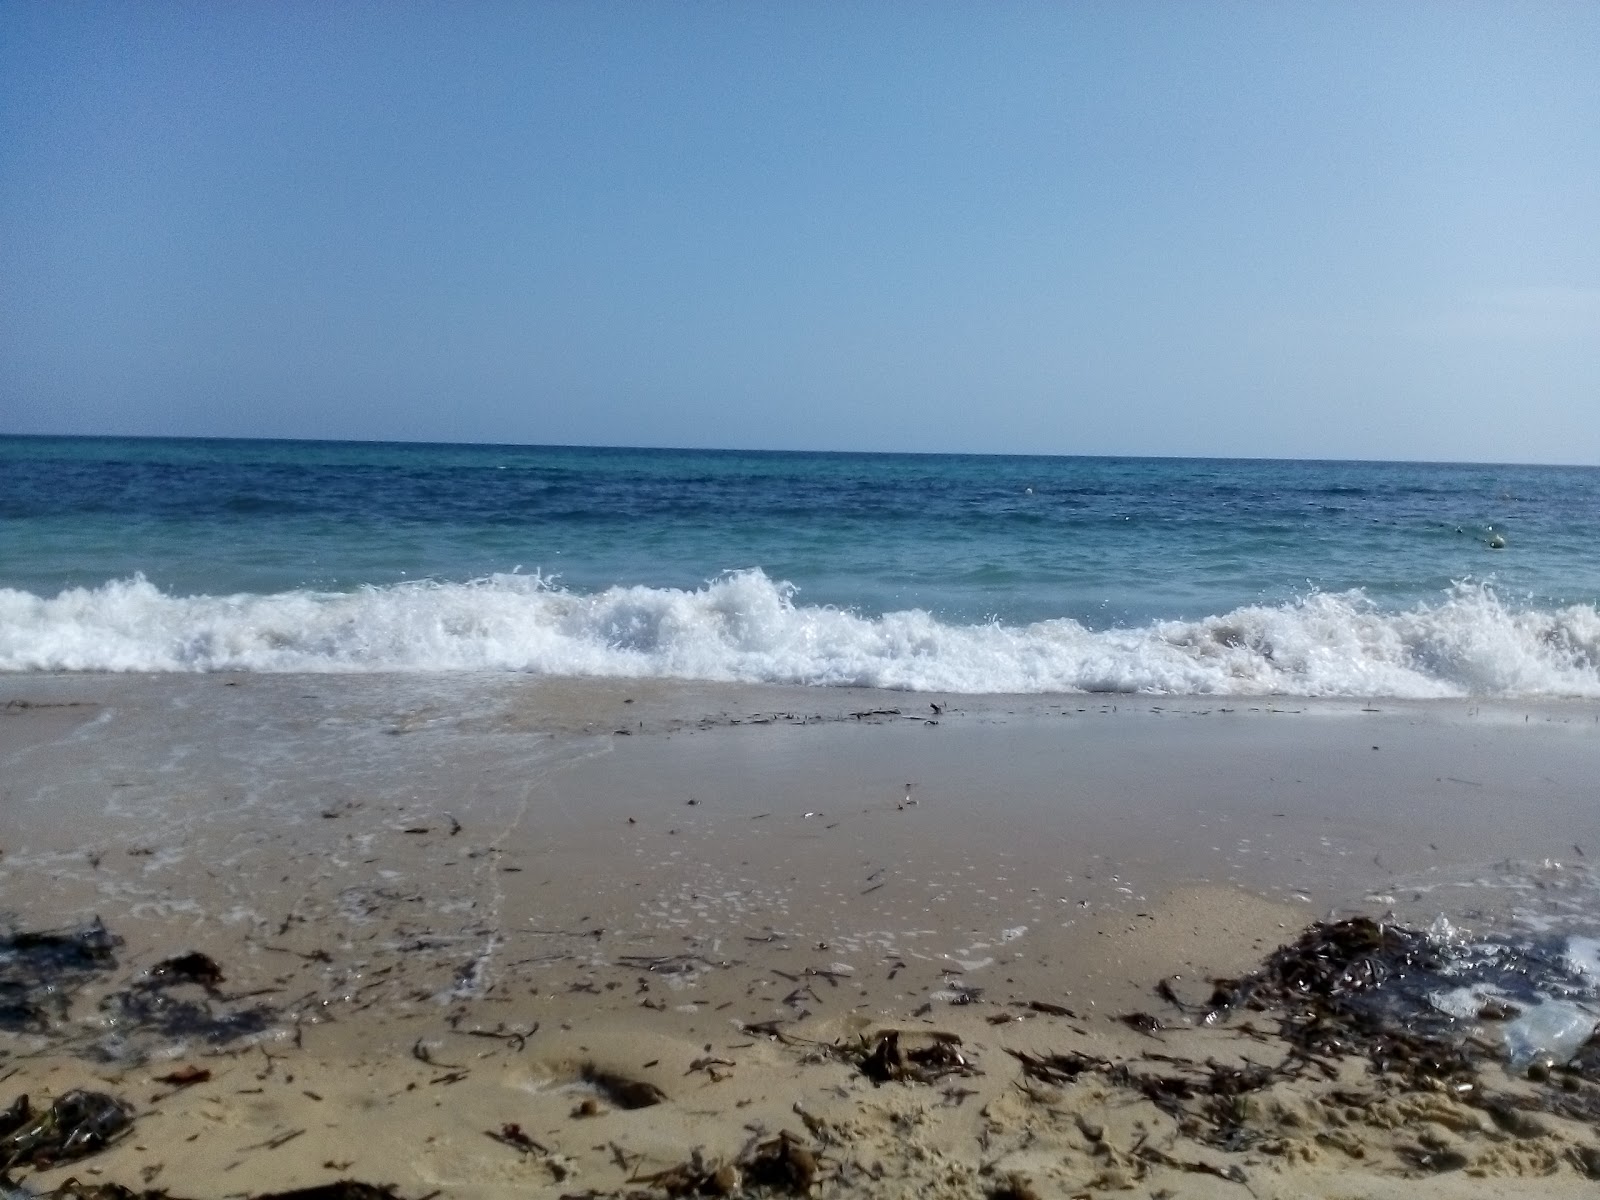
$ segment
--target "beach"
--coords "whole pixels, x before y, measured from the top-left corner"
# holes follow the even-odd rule
[[[0,1200],[1567,1200],[1600,1188],[1600,477],[1600,5],[716,4],[0,4],[0,990]]]
[[[988,696],[523,675],[30,674],[0,677],[0,755],[7,815],[0,884],[14,930],[67,930],[98,918],[117,939],[115,966],[84,974],[49,1027],[8,1033],[0,1075],[38,1101],[80,1086],[119,1096],[134,1114],[131,1130],[94,1156],[29,1178],[41,1190],[72,1176],[195,1197],[254,1194],[351,1178],[395,1186],[402,1197],[627,1194],[713,1194],[715,1165],[742,1162],[748,1181],[803,1146],[813,1195],[1089,1194],[1455,1196],[1586,1191],[1590,1124],[1547,1114],[1514,1130],[1448,1089],[1393,1088],[1355,1058],[1325,1076],[1291,1073],[1249,1097],[1249,1134],[1228,1151],[1115,1073],[1117,1062],[1278,1063],[1286,1050],[1248,1020],[1202,1021],[1213,978],[1240,979],[1315,921],[1367,914],[1423,929],[1440,917],[1481,934],[1591,915],[1592,770],[1600,718],[1591,702],[1291,700],[1259,697]],[[152,967],[194,951],[225,975],[178,1007],[152,1008]],[[1069,1051],[1107,1065],[1066,1078],[1025,1066]],[[881,1046],[887,1030],[958,1052],[917,1059]]]

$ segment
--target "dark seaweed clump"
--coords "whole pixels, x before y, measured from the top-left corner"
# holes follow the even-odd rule
[[[1485,1029],[1549,998],[1591,996],[1592,990],[1564,959],[1561,940],[1469,943],[1445,940],[1420,930],[1360,917],[1310,926],[1294,943],[1276,950],[1258,971],[1240,980],[1219,980],[1201,1019],[1208,1024],[1226,1020],[1242,1009],[1277,1014],[1279,1035],[1289,1044],[1290,1058],[1268,1075],[1312,1069],[1334,1079],[1333,1060],[1365,1056],[1375,1074],[1417,1090],[1442,1090],[1487,1111],[1501,1128],[1516,1129],[1530,1110],[1600,1125],[1600,1089],[1585,1085],[1600,1084],[1600,1040],[1592,1036],[1569,1063],[1538,1059],[1528,1069],[1528,1086],[1514,1092],[1487,1087],[1483,1069],[1504,1057],[1500,1045]],[[1432,998],[1442,992],[1479,985],[1499,996],[1467,1020],[1439,1010]],[[1221,1140],[1229,1140],[1227,1121],[1221,1121]]]
[[[806,1196],[822,1172],[818,1157],[798,1136],[783,1130],[774,1137],[750,1144],[734,1161],[706,1160],[697,1150],[688,1161],[652,1175],[637,1176],[630,1182],[644,1185],[649,1191],[631,1190],[621,1195],[648,1200],[663,1193],[670,1200],[692,1197],[727,1197],[751,1194]],[[589,1192],[564,1195],[563,1200],[599,1200],[617,1197],[618,1193]]]
[[[220,994],[215,987],[224,978],[216,963],[204,955],[190,954],[158,963],[146,976],[125,989],[106,996],[99,1005],[123,1031],[172,1039],[195,1038],[211,1044],[223,1044],[241,1037],[259,1034],[271,1026],[276,1013],[264,1004],[242,1005]]]
[[[42,1033],[64,1019],[78,990],[92,978],[117,967],[115,951],[122,941],[97,919],[76,929],[37,932],[12,929],[0,938],[0,1031]]]
[[[1240,1008],[1279,1013],[1279,1033],[1303,1059],[1365,1054],[1380,1072],[1401,1071],[1413,1076],[1470,1085],[1482,1054],[1469,1051],[1458,1020],[1436,1010],[1429,994],[1463,985],[1449,947],[1424,932],[1361,917],[1310,926],[1296,942],[1273,951],[1260,970],[1241,980],[1218,980],[1203,1020],[1210,1025]]]
[[[45,1110],[35,1112],[27,1095],[22,1095],[0,1115],[0,1179],[19,1166],[42,1168],[81,1158],[100,1150],[129,1126],[131,1117],[124,1103],[103,1093],[75,1089],[60,1096]]]
[[[266,1031],[278,1016],[272,1008],[218,990],[225,977],[219,964],[204,953],[189,952],[162,960],[115,992],[98,988],[98,1008],[112,1032],[87,1043],[86,1054],[104,1060],[141,1056],[152,1040],[194,1039],[216,1046]],[[90,984],[102,981],[119,967],[116,951],[123,941],[97,919],[75,929],[34,931],[12,928],[0,938],[0,1032],[37,1034],[82,1041],[82,1030],[68,1024],[75,1002]]]
[[[352,1180],[341,1181],[284,1192],[254,1195],[247,1200],[397,1200],[394,1188]],[[75,1178],[68,1180],[50,1192],[39,1194],[38,1200],[179,1200],[163,1189],[134,1190],[115,1183],[84,1184]]]
[[[1498,1127],[1513,1132],[1528,1128],[1529,1112],[1544,1112],[1600,1126],[1600,1060],[1600,1041],[1593,1037],[1570,1062],[1535,1061],[1524,1084],[1511,1089],[1486,1072],[1504,1053],[1488,1026],[1517,1016],[1521,1007],[1549,998],[1593,995],[1588,984],[1575,974],[1556,943],[1466,943],[1444,940],[1423,931],[1362,917],[1312,925],[1294,942],[1273,952],[1257,971],[1243,978],[1213,981],[1215,990],[1206,1005],[1186,1004],[1169,985],[1157,986],[1158,995],[1204,1025],[1234,1022],[1283,1055],[1278,1063],[1199,1061],[1153,1049],[1123,1061],[1080,1052],[1032,1054],[1011,1050],[1029,1081],[1065,1087],[1086,1073],[1139,1094],[1174,1119],[1185,1136],[1227,1152],[1246,1150],[1270,1135],[1251,1123],[1249,1097],[1281,1081],[1306,1077],[1322,1080],[1345,1107],[1365,1108],[1384,1090],[1445,1092],[1488,1113]],[[1432,1001],[1437,994],[1480,985],[1493,999],[1467,1020],[1442,1011]],[[1363,1057],[1370,1067],[1378,1093],[1341,1085],[1340,1062]],[[1278,1041],[1240,1020],[1248,1012],[1276,1020]],[[1600,1178],[1600,1158],[1580,1168]]]
[[[864,1038],[842,1050],[842,1056],[856,1063],[863,1074],[878,1084],[893,1081],[929,1084],[950,1075],[971,1075],[980,1073],[961,1049],[961,1040],[957,1035],[935,1031],[902,1031],[889,1029],[880,1031],[870,1039]]]
[[[36,1110],[24,1094],[0,1113],[0,1189],[16,1188],[11,1172],[21,1168],[46,1169],[95,1154],[130,1129],[133,1117],[124,1101],[100,1092],[73,1090],[60,1095],[47,1109]],[[73,1177],[48,1192],[32,1193],[40,1200],[178,1200],[162,1189],[137,1191],[113,1182],[87,1184]],[[394,1189],[353,1180],[345,1180],[318,1186],[256,1196],[250,1200],[396,1200]]]
[[[1524,1008],[1551,998],[1590,995],[1590,986],[1565,963],[1560,942],[1455,942],[1395,924],[1362,917],[1311,925],[1294,943],[1274,951],[1260,970],[1240,980],[1219,980],[1202,1019],[1209,1025],[1242,1009],[1278,1013],[1280,1033],[1301,1056],[1366,1056],[1378,1071],[1469,1086],[1483,1062],[1497,1054],[1494,1046],[1478,1037],[1482,1025],[1515,1017]],[[1483,987],[1498,997],[1467,1020],[1440,1010],[1432,1001],[1436,995],[1465,987]],[[1575,1069],[1599,1057],[1587,1046]]]

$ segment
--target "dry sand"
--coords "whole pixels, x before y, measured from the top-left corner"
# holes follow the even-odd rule
[[[1588,1126],[1545,1116],[1512,1129],[1446,1091],[1406,1090],[1347,1060],[1333,1079],[1302,1071],[1240,1101],[1251,1145],[1231,1153],[1206,1143],[1199,1127],[1098,1070],[1061,1085],[1027,1078],[1010,1051],[1278,1064],[1286,1047],[1231,1023],[1207,1029],[1151,991],[1166,978],[1181,998],[1204,1000],[1211,976],[1238,976],[1329,910],[1498,923],[1514,909],[1592,905],[1581,849],[1591,835],[1600,726],[1594,706],[939,697],[834,690],[507,677],[0,677],[0,905],[21,929],[66,927],[98,916],[124,940],[117,968],[89,981],[51,1034],[0,1034],[0,1076],[40,1101],[80,1085],[121,1095],[138,1113],[131,1134],[97,1156],[26,1180],[40,1190],[73,1175],[205,1199],[356,1178],[395,1184],[404,1197],[623,1194],[699,1152],[710,1168],[787,1129],[819,1160],[815,1195],[987,1196],[1015,1174],[1039,1195],[1338,1196],[1588,1194],[1577,1149],[1600,1145]],[[192,949],[215,957],[228,979],[204,1004],[223,1017],[263,1006],[265,1032],[220,1042],[159,1036],[123,1016],[117,996],[158,960]],[[841,1051],[889,1030],[957,1035],[971,1071],[918,1082],[874,1083]],[[609,1077],[659,1088],[662,1102],[628,1110]],[[157,1082],[183,1064],[212,1073],[186,1088]],[[1147,1035],[1118,1018],[1153,1012],[1165,1027]],[[513,1123],[539,1150],[490,1139]]]

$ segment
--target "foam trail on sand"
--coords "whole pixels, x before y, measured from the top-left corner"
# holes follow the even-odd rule
[[[140,576],[46,596],[0,588],[0,670],[344,672],[510,670],[549,674],[850,685],[956,693],[1140,692],[1169,694],[1436,697],[1468,696],[1600,696],[1600,612],[1585,604],[1550,610],[1511,608],[1485,584],[1458,584],[1437,602],[1394,612],[1371,603],[1361,592],[1315,593],[1280,606],[1248,606],[1201,619],[1096,631],[1066,617],[1024,625],[946,623],[919,609],[874,616],[796,603],[794,588],[752,570],[728,573],[695,590],[618,585],[589,595],[567,590],[539,577],[503,573],[466,583],[415,583],[338,592],[178,596],[165,593]]]

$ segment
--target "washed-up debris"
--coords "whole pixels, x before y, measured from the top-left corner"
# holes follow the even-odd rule
[[[1228,1023],[1244,1010],[1274,1018],[1285,1055],[1279,1063],[1199,1061],[1153,1050],[1119,1060],[1080,1052],[1038,1053],[1010,1050],[1027,1080],[1063,1088],[1090,1074],[1102,1083],[1135,1091],[1174,1120],[1184,1137],[1232,1153],[1281,1141],[1281,1132],[1254,1118],[1262,1110],[1248,1098],[1290,1078],[1328,1085],[1328,1095],[1346,1110],[1374,1103],[1348,1090],[1340,1061],[1363,1058],[1374,1075],[1374,1097],[1417,1091],[1443,1095],[1483,1111],[1497,1128],[1518,1138],[1547,1134],[1538,1112],[1600,1126],[1600,1045],[1590,1013],[1597,996],[1584,960],[1558,939],[1468,942],[1444,927],[1433,933],[1363,918],[1313,925],[1295,941],[1272,952],[1259,970],[1241,979],[1218,980],[1208,1006],[1189,1005],[1172,993],[1173,1004],[1204,1026]],[[1465,1164],[1459,1151],[1426,1145],[1397,1152],[1417,1170],[1449,1171]],[[1144,1156],[1152,1163],[1244,1183],[1236,1168],[1151,1153]],[[1497,1088],[1488,1067],[1497,1061],[1520,1073],[1527,1062],[1527,1086]],[[1177,1029],[1132,1015],[1122,1022],[1150,1034]],[[1052,1098],[1019,1083],[1024,1093],[1041,1102]],[[1543,1047],[1542,1057],[1521,1048],[1523,1040]],[[1522,1015],[1542,1011],[1543,1023],[1524,1022]],[[1573,1164],[1586,1174],[1588,1159],[1579,1154]]]
[[[124,1038],[133,1035],[154,1035],[164,1040],[193,1038],[212,1044],[223,1044],[267,1031],[278,1015],[269,1006],[260,1003],[245,1005],[224,999],[202,984],[189,985],[177,979],[164,979],[157,982],[140,981],[133,986],[106,996],[99,1003],[113,1029]],[[102,1044],[98,1049],[102,1056],[123,1057],[126,1049]],[[180,989],[200,987],[200,996],[184,995]]]
[[[986,1200],[1041,1200],[1040,1195],[1027,1178],[1019,1173],[1013,1172],[1008,1174],[995,1186],[989,1189],[985,1194]]]
[[[819,1175],[818,1157],[793,1134],[783,1131],[775,1137],[760,1143],[740,1160],[745,1185],[802,1194],[807,1193]]]
[[[7,1136],[26,1122],[31,1114],[29,1097],[25,1094],[18,1096],[14,1102],[0,1113],[0,1138]]]
[[[1360,917],[1312,926],[1294,943],[1274,951],[1261,970],[1240,980],[1219,980],[1202,1021],[1213,1025],[1241,1007],[1278,1014],[1280,1035],[1304,1058],[1339,1058],[1354,1054],[1366,1055],[1379,1072],[1404,1074],[1414,1082],[1430,1080],[1458,1091],[1472,1090],[1478,1065],[1493,1053],[1475,1041],[1476,1021],[1463,1019],[1440,1007],[1436,997],[1469,984],[1490,987],[1525,1004],[1538,1005],[1541,987],[1567,986],[1574,982],[1553,951],[1535,946],[1453,944],[1419,930]]]
[[[19,959],[36,968],[100,968],[116,965],[115,948],[122,944],[122,939],[109,931],[98,917],[76,930],[58,931],[14,931],[0,940],[0,957],[8,961]]]
[[[616,960],[618,965],[631,969],[667,975],[688,975],[707,970],[728,968],[742,964],[736,960],[726,960],[714,961],[692,952],[668,955],[620,955]]]
[[[1248,1108],[1239,1101],[1243,1096],[1266,1088],[1286,1074],[1283,1070],[1249,1062],[1238,1068],[1207,1061],[1204,1065],[1166,1055],[1146,1057],[1150,1069],[1125,1068],[1114,1080],[1139,1091],[1156,1107],[1171,1116],[1197,1141],[1228,1151],[1240,1151],[1256,1143],[1259,1133],[1243,1124]]]
[[[1243,1129],[1237,1097],[1266,1087],[1280,1076],[1275,1069],[1251,1063],[1236,1068],[1209,1061],[1202,1064],[1173,1055],[1151,1054],[1120,1062],[1075,1052],[1039,1055],[1012,1050],[1026,1077],[1054,1086],[1066,1086],[1091,1073],[1109,1083],[1139,1092],[1199,1141],[1228,1150],[1242,1150],[1254,1140],[1254,1134]],[[1103,1131],[1080,1120],[1080,1131],[1092,1143],[1100,1142]]]
[[[768,1194],[806,1195],[820,1176],[821,1168],[818,1157],[797,1135],[783,1131],[774,1137],[759,1142],[750,1147],[734,1161],[707,1160],[699,1150],[693,1152],[689,1161],[653,1174],[634,1177],[630,1182],[643,1185],[670,1198],[732,1196],[753,1188]]]
[[[243,1148],[245,1150],[256,1150],[260,1149],[277,1150],[302,1136],[308,1131],[304,1128],[295,1128],[275,1135],[262,1141]]]
[[[154,1077],[156,1082],[166,1083],[179,1088],[186,1087],[209,1081],[213,1073],[208,1069],[198,1067],[191,1065],[186,1065],[164,1075]]]
[[[736,1165],[715,1160],[707,1161],[700,1150],[696,1149],[688,1162],[652,1174],[634,1177],[630,1181],[656,1190],[671,1198],[705,1196],[731,1196],[741,1188],[742,1177]]]
[[[781,1026],[787,1022],[777,1019],[757,1022],[739,1022],[739,1029],[747,1035],[767,1037],[783,1042],[787,1036],[783,1031]]]
[[[1071,1009],[1061,1005],[1039,1000],[1027,1001],[1026,1007],[1031,1011],[1042,1014],[1076,1019],[1079,1015]]]
[[[1148,1036],[1156,1037],[1166,1026],[1157,1018],[1150,1014],[1142,1012],[1135,1012],[1119,1016],[1119,1020],[1131,1029]]]
[[[252,1197],[251,1200],[395,1200],[395,1185],[376,1185],[354,1180],[342,1180],[327,1184]]]
[[[13,930],[0,938],[0,1030],[42,1033],[66,1018],[73,997],[86,980],[117,967],[115,951],[122,941],[98,919],[76,929],[51,931]]]
[[[531,1137],[516,1123],[504,1123],[498,1131],[486,1130],[485,1135],[495,1141],[524,1153],[532,1153],[549,1154],[549,1149]]]
[[[1468,1156],[1458,1150],[1446,1147],[1431,1147],[1420,1145],[1400,1147],[1397,1151],[1399,1157],[1413,1167],[1420,1170],[1438,1173],[1462,1169],[1470,1164]]]
[[[1046,1054],[1037,1056],[1017,1050],[1007,1051],[1020,1062],[1025,1076],[1053,1086],[1060,1086],[1073,1082],[1086,1071],[1111,1072],[1115,1066],[1111,1061],[1076,1052]]]
[[[1248,1177],[1241,1167],[1234,1165],[1223,1166],[1197,1160],[1179,1159],[1147,1143],[1138,1147],[1135,1153],[1142,1160],[1188,1173],[1209,1175],[1230,1182],[1248,1186]]]
[[[1345,1006],[1355,997],[1373,993],[1385,983],[1424,973],[1437,983],[1445,958],[1442,946],[1423,932],[1362,917],[1312,925],[1294,944],[1279,948],[1270,955],[1262,969],[1241,980],[1218,980],[1207,1017],[1209,1024],[1229,1008],[1243,1004],[1255,1009],[1320,1001]]]
[[[540,1023],[536,1021],[526,1030],[506,1029],[503,1023],[492,1030],[478,1028],[458,1031],[461,1035],[508,1042],[514,1051],[524,1050],[528,1038],[538,1031]]]
[[[715,1068],[722,1067],[732,1069],[738,1065],[735,1061],[709,1055],[705,1055],[692,1060],[685,1074],[692,1074],[699,1071],[705,1071],[715,1080],[720,1075]]]
[[[5,1111],[3,1121],[11,1126],[0,1140],[0,1174],[21,1166],[42,1168],[84,1157],[101,1149],[131,1124],[129,1109],[119,1100],[103,1093],[74,1089],[63,1094],[42,1112],[34,1112],[27,1096],[22,1096]]]
[[[212,992],[225,978],[220,967],[213,959],[203,953],[192,952],[160,961],[149,969],[145,987],[162,988],[182,983],[195,983]]]
[[[446,1070],[461,1070],[464,1064],[452,1064],[439,1061],[432,1056],[432,1051],[424,1039],[419,1037],[413,1045],[411,1052],[413,1058],[431,1067]]]
[[[215,1045],[265,1031],[277,1016],[264,1004],[245,1005],[216,991],[225,976],[215,960],[196,951],[161,960],[121,990],[101,995],[98,1004],[107,1033],[92,1040],[81,1039],[81,1030],[67,1023],[75,1000],[89,982],[118,967],[116,949],[123,941],[97,919],[77,929],[53,931],[17,931],[0,937],[0,1030],[76,1037],[89,1056],[104,1060],[140,1059],[150,1051],[149,1039],[197,1038]]]
[[[289,1191],[251,1196],[247,1200],[397,1200],[394,1185],[380,1186],[353,1180],[340,1181]],[[85,1184],[72,1177],[48,1193],[36,1193],[37,1200],[179,1200],[163,1189],[148,1189],[137,1191],[115,1183]]]
[[[950,1075],[970,1076],[981,1073],[961,1050],[962,1040],[955,1034],[933,1031],[903,1031],[890,1029],[865,1036],[839,1050],[842,1056],[856,1062],[862,1073],[877,1083],[894,1081],[929,1084]]]
[[[1054,1086],[1066,1086],[1089,1072],[1111,1084],[1139,1092],[1195,1140],[1229,1152],[1246,1149],[1264,1136],[1246,1122],[1249,1107],[1241,1098],[1344,1056],[1365,1054],[1378,1072],[1397,1074],[1403,1086],[1440,1085],[1471,1089],[1476,1075],[1464,1035],[1445,1037],[1449,1021],[1426,1001],[1430,989],[1439,986],[1444,951],[1424,933],[1362,919],[1313,926],[1297,941],[1272,953],[1261,970],[1244,979],[1219,981],[1201,1022],[1216,1025],[1241,1008],[1276,1014],[1290,1055],[1276,1067],[1247,1061],[1231,1065],[1153,1052],[1118,1061],[1077,1052],[1033,1054],[1012,1050],[1026,1077]],[[1143,1013],[1120,1018],[1137,1031],[1155,1036],[1168,1026]],[[1224,1169],[1198,1163],[1163,1162],[1239,1182]]]
[[[666,1093],[656,1086],[646,1081],[631,1079],[616,1072],[600,1068],[592,1064],[586,1064],[580,1074],[580,1078],[610,1103],[621,1109],[634,1110],[657,1105],[667,1099]]]
[[[1542,1059],[1544,1066],[1570,1062],[1595,1031],[1596,1017],[1578,1005],[1562,1000],[1549,1000],[1514,1016],[1500,1018],[1508,1021],[1502,1030],[1510,1063],[1516,1069],[1523,1071]],[[1479,1010],[1480,1018],[1489,1005]]]

